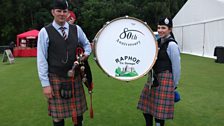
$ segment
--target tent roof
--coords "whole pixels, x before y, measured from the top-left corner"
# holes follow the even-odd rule
[[[25,32],[17,35],[17,38],[32,37],[37,37],[39,32],[38,30],[32,30]]]
[[[19,43],[19,39],[22,38],[36,38],[38,35],[39,31],[34,29],[35,30],[31,30],[17,35],[17,39],[16,42],[17,46],[21,45]]]
[[[176,26],[180,26],[196,24],[201,23],[208,22],[216,20],[224,19],[224,0],[188,0],[185,4],[176,15],[173,20],[174,24],[174,28]]]

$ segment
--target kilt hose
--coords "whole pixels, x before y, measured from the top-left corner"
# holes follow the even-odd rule
[[[150,87],[152,82],[147,82],[144,87],[140,96],[139,103],[138,101],[137,109],[142,110],[144,114],[145,113],[148,113],[152,115],[154,117],[158,119],[164,120],[167,119],[173,119],[174,111],[174,86],[172,76],[172,72],[171,74],[168,70],[158,74],[157,77],[159,84],[159,86],[155,87],[151,87],[151,90]]]
[[[75,104],[77,116],[81,116],[87,110],[87,106],[85,94],[83,86],[81,81],[81,77],[79,76],[75,76],[74,79],[75,84],[74,85],[74,92],[75,100],[73,103],[72,98],[68,99],[65,99],[61,98],[60,93],[60,84],[63,83],[67,83],[71,84],[72,83],[72,79],[68,77],[67,78],[63,77],[60,77],[55,74],[49,74],[49,76],[50,84],[52,88],[54,93],[54,97],[49,99],[48,100],[48,115],[51,116],[52,116],[52,118],[62,119],[70,117],[72,117],[73,108],[72,108],[74,105]]]

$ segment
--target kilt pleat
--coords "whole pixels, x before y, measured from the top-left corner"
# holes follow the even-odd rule
[[[54,118],[65,118],[72,117],[72,113],[74,110],[73,106],[75,104],[77,116],[81,116],[87,109],[87,105],[86,100],[84,89],[82,84],[80,76],[76,76],[74,79],[74,91],[75,101],[72,101],[72,98],[68,99],[64,99],[60,97],[60,85],[61,83],[65,83],[72,84],[72,79],[70,78],[60,77],[55,74],[49,74],[49,77],[50,83],[54,93],[54,97],[49,99],[48,100],[48,114]]]
[[[172,76],[172,72],[171,74],[168,70],[158,74],[157,78],[159,82],[160,85],[158,87],[154,87],[150,88],[149,87],[151,84],[151,82],[147,82],[144,87],[140,96],[139,103],[138,101],[137,109],[141,110],[145,113],[148,113],[154,116],[155,118],[160,119],[173,119],[174,111],[174,86]]]

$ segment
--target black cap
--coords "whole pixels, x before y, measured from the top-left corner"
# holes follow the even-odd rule
[[[52,10],[53,9],[60,9],[65,10],[63,9],[68,9],[68,4],[67,0],[53,0]]]
[[[168,17],[164,18],[161,18],[159,21],[158,25],[165,25],[169,27],[170,28],[174,27],[173,26],[173,23],[171,18],[166,18]]]

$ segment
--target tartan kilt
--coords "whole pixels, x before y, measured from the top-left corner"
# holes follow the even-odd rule
[[[65,118],[72,117],[72,115],[74,104],[75,104],[77,116],[81,116],[87,109],[87,106],[85,94],[81,79],[81,77],[79,76],[75,76],[74,79],[74,91],[75,101],[72,101],[72,98],[68,99],[65,99],[61,98],[60,93],[60,84],[63,82],[72,84],[72,79],[68,77],[67,78],[63,77],[60,77],[55,74],[49,74],[49,76],[50,84],[52,88],[54,93],[54,97],[49,99],[48,100],[48,115],[51,116],[52,116],[52,118],[64,119]]]
[[[174,86],[172,76],[172,72],[171,74],[167,69],[167,71],[163,71],[163,72],[158,74],[157,79],[158,79],[159,85],[158,87],[152,87],[151,89],[148,87],[152,85],[152,82],[147,82],[144,87],[140,96],[139,103],[138,101],[137,109],[141,110],[145,113],[149,113],[150,114],[154,117],[158,119],[163,119],[161,120],[169,119],[173,119],[174,111]]]

